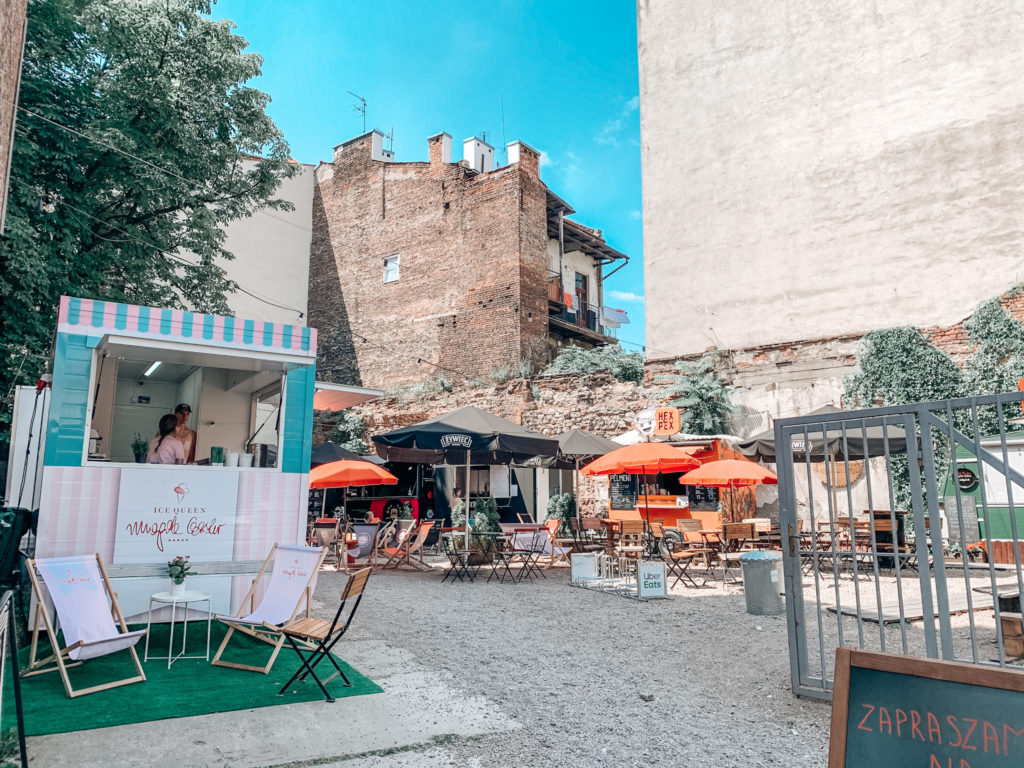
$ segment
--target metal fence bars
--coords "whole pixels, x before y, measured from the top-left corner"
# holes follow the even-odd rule
[[[1024,651],[1019,600],[1024,588],[1022,567],[1024,523],[1024,423],[1020,392],[783,419],[776,421],[775,439],[792,683],[796,694],[826,699],[831,697],[835,648],[842,646],[1002,667],[1019,665]]]
[[[13,702],[4,700],[5,685],[0,690],[0,712],[13,705],[16,713],[16,723],[20,765],[24,768],[28,766],[25,738],[18,658],[18,652],[14,605],[14,591],[5,591],[0,599],[0,680],[3,680],[5,675],[10,674],[12,682]],[[11,668],[7,669],[9,663]]]

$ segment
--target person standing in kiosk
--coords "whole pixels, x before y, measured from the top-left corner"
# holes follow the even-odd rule
[[[185,403],[180,403],[175,407],[174,414],[176,418],[176,426],[174,431],[174,435],[183,445],[185,456],[185,463],[188,464],[194,463],[195,459],[196,441],[196,432],[186,425],[191,415],[191,409],[189,404]]]
[[[159,420],[159,436],[154,438],[150,441],[148,454],[146,459],[146,463],[167,464],[183,464],[185,459],[185,451],[182,442],[173,435],[178,424],[178,420],[175,414],[166,414]]]

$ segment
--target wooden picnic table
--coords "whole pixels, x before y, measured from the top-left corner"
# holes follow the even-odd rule
[[[1012,585],[997,585],[997,591],[996,596],[998,603],[1000,612],[1021,613],[1021,603],[1019,587]],[[983,594],[992,595],[994,589],[990,586],[984,586],[974,587],[973,591]]]

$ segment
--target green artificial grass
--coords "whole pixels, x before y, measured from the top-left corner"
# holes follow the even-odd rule
[[[282,697],[276,694],[300,665],[295,653],[286,642],[269,674],[213,666],[203,659],[178,659],[168,671],[166,660],[142,662],[147,680],[71,699],[67,697],[58,671],[21,679],[26,736],[34,736],[301,702],[325,699],[313,679],[294,684]],[[75,689],[136,675],[129,651],[120,651],[67,670]],[[222,658],[227,661],[263,666],[268,660],[273,647],[236,632]],[[339,676],[326,685],[335,699],[382,692],[382,688],[343,661],[338,661],[353,685],[347,688]],[[15,727],[14,697],[9,663],[5,669],[2,728]],[[206,626],[198,621],[189,623],[188,654],[201,654],[205,651]],[[153,624],[149,654],[167,655],[168,624]],[[211,633],[211,660],[226,631],[225,626],[214,620]],[[315,668],[322,678],[335,671],[327,659]],[[40,638],[40,657],[47,655],[44,632]],[[146,638],[141,639],[136,648],[141,662]],[[181,624],[176,627],[175,641],[180,651]],[[20,652],[22,666],[27,664],[28,648]],[[343,640],[337,650],[343,650]]]

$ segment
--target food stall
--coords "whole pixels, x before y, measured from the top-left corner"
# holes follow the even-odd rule
[[[69,297],[60,300],[43,459],[36,556],[42,558],[99,552],[115,576],[119,565],[161,565],[177,555],[189,555],[197,575],[189,579],[189,588],[211,592],[214,612],[230,612],[245,593],[251,577],[224,564],[263,560],[274,542],[297,544],[304,540],[315,379],[316,330],[307,327]],[[195,432],[195,464],[184,465],[140,464],[132,444],[154,438],[160,418],[182,404],[189,406],[187,426]],[[167,577],[119,578],[115,586],[126,617],[145,612],[150,594],[167,589]]]
[[[651,519],[661,521],[671,527],[677,519],[690,519],[694,512],[716,512],[719,508],[720,497],[719,489],[713,487],[683,486],[677,481],[682,473],[663,473],[644,475],[609,475],[609,506],[608,518],[612,519],[643,518],[649,513]],[[739,455],[720,438],[687,438],[680,440],[668,440],[669,444],[682,448],[703,463],[728,458],[734,458]]]

